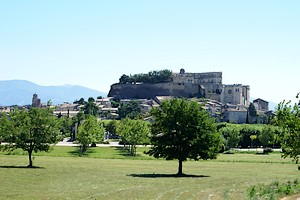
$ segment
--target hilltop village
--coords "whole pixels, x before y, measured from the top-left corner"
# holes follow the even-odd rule
[[[119,83],[113,84],[109,92],[108,97],[102,97],[95,99],[95,103],[98,108],[98,117],[104,119],[119,119],[119,113],[120,105],[135,101],[140,107],[143,113],[149,112],[152,107],[158,107],[163,100],[178,97],[191,98],[201,103],[202,107],[210,113],[218,121],[236,123],[265,123],[272,114],[268,107],[268,102],[259,98],[250,103],[250,86],[241,84],[222,84],[222,72],[194,73],[188,73],[182,68],[178,74],[167,70],[149,72],[149,74],[139,74],[131,76],[124,75],[120,78]],[[70,103],[64,103],[55,106],[55,115],[63,115],[76,116],[84,106],[80,101]],[[37,94],[34,94],[32,100],[32,107],[45,107],[51,103],[42,103]],[[0,111],[9,112],[10,107],[1,107]]]
[[[151,73],[157,76],[161,73],[164,78],[159,81],[136,82],[142,79],[147,74],[134,75],[130,77],[125,75],[120,78],[120,82],[112,85],[108,95],[109,99],[117,99],[123,102],[133,99],[137,100],[146,111],[150,110],[152,106],[158,106],[162,100],[174,97],[179,97],[192,98],[196,99],[203,104],[203,108],[207,110],[211,115],[220,121],[235,123],[260,123],[264,123],[272,113],[269,109],[268,102],[259,98],[253,101],[253,103],[250,102],[250,86],[241,84],[222,84],[222,72],[194,73],[188,73],[182,68],[179,73],[175,73],[169,72],[169,77],[164,74],[168,74],[167,70],[164,70]],[[255,109],[255,112],[249,114],[249,110],[253,105]]]

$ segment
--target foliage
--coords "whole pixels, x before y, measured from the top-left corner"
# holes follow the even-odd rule
[[[81,123],[85,118],[86,117],[84,113],[82,112],[84,111],[79,111],[76,116],[72,117],[72,126],[74,129],[72,132],[71,136],[71,140],[74,141],[76,140],[76,135],[74,134],[78,131],[77,130]]]
[[[223,123],[219,123],[217,126],[218,130],[222,133],[225,140],[225,145],[227,145],[227,147],[240,146],[243,148],[247,148],[251,146],[255,146],[255,147],[259,146],[270,147],[280,147],[279,136],[283,133],[283,129],[273,125],[257,124],[237,124]],[[233,142],[233,144],[237,141],[237,136],[239,139],[238,145],[232,145],[233,146],[227,144],[228,134],[232,134],[230,139],[230,143]],[[229,132],[233,132],[233,133],[229,133]],[[251,140],[251,136],[252,134],[252,138]]]
[[[79,100],[76,100],[72,103],[77,104],[84,105],[85,101],[84,98],[80,98]]]
[[[147,153],[157,158],[164,158],[168,160],[172,160],[174,159],[179,160],[178,175],[182,175],[182,162],[191,159],[197,160],[202,159],[204,160],[216,158],[218,152],[221,146],[222,139],[219,133],[217,133],[216,126],[213,118],[211,118],[207,112],[201,108],[201,106],[196,102],[175,98],[170,100],[162,102],[159,108],[152,109],[151,113],[154,118],[154,122],[152,125],[152,131],[151,144],[153,145]]]
[[[60,138],[59,124],[57,119],[52,114],[52,110],[47,108],[43,109],[37,108],[33,108],[28,111],[26,110],[19,110],[17,109],[9,113],[9,118],[7,115],[3,115],[0,119],[0,135],[2,136],[2,140],[8,143],[7,145],[2,145],[2,150],[7,150],[11,151],[17,148],[20,148],[28,152],[29,158],[29,163],[28,167],[33,167],[32,158],[32,152],[44,151],[48,152],[51,148],[51,144],[58,142]]]
[[[120,121],[114,120],[107,120],[102,122],[105,122],[103,123],[105,130],[109,132],[110,138],[113,138],[117,136],[117,129],[119,122]]]
[[[119,109],[119,118],[122,119],[127,117],[128,118],[132,119],[139,118],[141,116],[142,112],[141,107],[138,103],[137,101],[132,100],[127,103],[121,103],[121,105]]]
[[[258,114],[256,109],[253,103],[250,103],[249,108],[249,115],[252,116],[257,116]]]
[[[118,108],[120,105],[120,101],[118,100],[111,100],[112,109],[113,108]]]
[[[300,183],[298,179],[293,180],[295,181],[289,181],[285,183],[281,183],[277,181],[271,183],[266,185],[262,184],[256,186],[252,186],[247,189],[247,195],[249,199],[267,199],[274,200],[280,197],[288,195],[295,194],[300,192]]]
[[[279,104],[277,108],[276,115],[273,122],[276,125],[283,128],[284,132],[285,133],[280,135],[280,136],[282,148],[284,149],[283,155],[284,157],[288,157],[288,156],[294,159],[296,163],[298,163],[300,154],[300,99],[299,102],[293,105],[292,106],[290,101],[287,101],[289,102],[284,101],[280,103]],[[298,93],[297,98],[298,99],[299,98]]]
[[[123,84],[130,83],[142,82],[143,83],[158,83],[169,82],[171,79],[172,71],[168,70],[164,69],[166,70],[152,71],[151,71],[147,74],[137,74],[131,75],[129,76],[124,74],[120,77],[119,82],[119,83]]]
[[[72,119],[68,117],[63,117],[63,116],[59,118],[59,121],[61,129],[60,130],[61,132],[64,136],[71,135],[72,129],[72,123],[73,125]]]
[[[237,147],[239,143],[241,138],[240,134],[239,127],[235,126],[227,126],[222,128],[218,131],[223,135],[224,139],[225,148],[227,149],[227,150],[234,147]]]
[[[89,146],[89,144],[94,143],[101,143],[99,142],[103,141],[104,135],[104,129],[102,125],[102,123],[98,122],[96,118],[95,117],[90,115],[78,128],[77,139],[77,141],[80,145],[80,149],[82,154],[86,151]]]
[[[275,130],[274,126],[273,126],[268,125],[263,127],[261,132],[259,136],[258,137],[259,140],[263,146],[264,147],[266,147],[275,143]]]
[[[134,120],[127,118],[121,120],[120,125],[119,123],[117,132],[121,135],[122,140],[124,144],[129,146],[129,150],[132,156],[136,156],[136,151],[137,145],[145,144],[149,143],[150,127],[150,126],[149,122],[147,122],[139,120]]]
[[[98,115],[98,111],[99,109],[95,102],[95,99],[91,97],[90,97],[87,102],[84,103],[84,114],[89,115],[97,116]]]

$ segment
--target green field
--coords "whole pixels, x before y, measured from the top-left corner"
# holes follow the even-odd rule
[[[243,199],[247,199],[245,193],[249,186],[262,183],[266,184],[275,181],[283,182],[300,178],[300,173],[297,169],[297,165],[293,164],[290,159],[282,159],[279,154],[264,155],[244,154],[220,155],[217,160],[209,161],[188,161],[183,164],[183,171],[190,176],[180,178],[173,176],[177,171],[177,161],[157,160],[141,153],[144,149],[140,147],[137,158],[129,157],[125,150],[109,147],[93,148],[84,156],[79,158],[76,147],[55,147],[51,153],[40,153],[35,156],[34,164],[39,167],[33,169],[25,168],[28,157],[21,151],[15,151],[12,156],[1,152],[0,159],[0,199]]]

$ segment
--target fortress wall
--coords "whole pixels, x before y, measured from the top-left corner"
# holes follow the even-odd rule
[[[137,99],[139,98],[144,99],[148,99],[153,98],[156,96],[163,96],[186,97],[186,98],[193,97],[204,97],[216,100],[223,103],[240,104],[244,105],[249,106],[250,102],[250,87],[241,84],[223,85],[222,82],[222,72],[194,73],[185,73],[183,69],[183,72],[179,73],[173,73],[172,78],[172,82],[164,83],[148,84],[144,83],[138,84],[116,84],[112,85],[110,90],[108,96],[123,99]]]
[[[212,93],[206,93],[206,96],[205,97],[209,99],[212,99],[217,101],[222,102],[221,99],[222,101],[221,96],[220,94]]]
[[[213,83],[222,84],[222,72],[210,72],[206,73],[185,73],[181,74],[175,73],[173,75],[173,82],[177,82],[181,83],[186,82],[184,83],[188,82],[188,79],[193,79],[191,80],[196,81],[194,83],[198,84],[198,82],[205,83]]]
[[[108,95],[108,97],[113,97],[123,99],[129,99],[133,98],[148,99],[153,98],[156,96],[164,96],[185,97],[189,98],[187,97],[199,96],[200,89],[198,85],[187,84],[169,83],[159,83],[155,84],[116,84],[112,85]]]
[[[173,74],[173,81],[174,83],[189,84],[195,84],[204,86],[207,92],[209,93],[221,93],[223,87],[222,82],[222,72],[209,72],[207,73],[191,73],[177,74]]]

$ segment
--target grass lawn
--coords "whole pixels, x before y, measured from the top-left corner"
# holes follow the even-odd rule
[[[248,154],[220,155],[217,160],[209,161],[188,161],[183,164],[183,172],[192,176],[178,178],[171,175],[177,173],[177,161],[156,160],[142,153],[146,148],[138,148],[138,158],[132,158],[120,149],[105,147],[92,149],[85,157],[78,157],[77,148],[73,147],[55,147],[53,151],[48,154],[40,153],[36,155],[34,164],[40,167],[32,169],[21,167],[27,165],[28,159],[21,151],[15,151],[12,155],[0,154],[0,199],[124,199],[229,199],[246,199],[245,193],[248,186],[262,183],[267,184],[276,180],[282,182],[300,178],[300,173],[297,169],[297,165],[293,164],[290,159],[281,159],[279,154],[272,154],[267,156]]]

